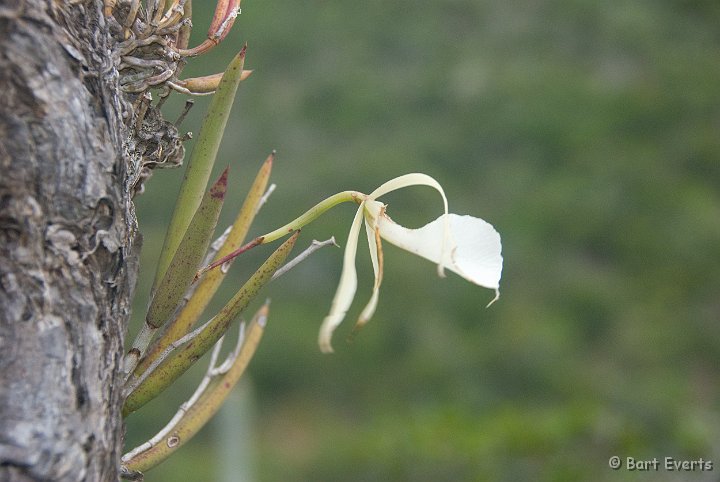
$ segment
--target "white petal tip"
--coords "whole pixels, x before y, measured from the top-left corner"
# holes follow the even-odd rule
[[[363,316],[359,317],[354,326],[349,336],[348,337],[348,341],[352,341],[356,335],[367,323],[372,315],[368,316],[370,317],[365,317]]]
[[[322,353],[326,354],[335,352],[334,351],[331,344],[331,334],[325,334],[321,332],[318,341],[319,348]]]
[[[486,306],[487,309],[499,299],[500,295],[499,289],[495,289],[495,296]]]
[[[331,343],[332,335],[334,330],[334,326],[332,324],[332,318],[326,317],[320,330],[318,338],[318,342],[319,348],[322,353],[333,353],[333,349]]]

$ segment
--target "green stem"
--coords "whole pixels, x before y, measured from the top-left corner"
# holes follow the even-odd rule
[[[256,238],[223,257],[204,267],[197,272],[194,280],[198,280],[202,275],[211,270],[228,262],[248,250],[262,244],[266,244],[281,238],[289,234],[302,228],[336,205],[346,202],[355,202],[360,205],[364,200],[366,195],[356,191],[344,191],[331,196],[320,202],[300,216],[287,224],[271,232]]]
[[[331,196],[320,202],[300,216],[287,224],[275,230],[260,237],[263,240],[258,244],[266,244],[281,238],[305,226],[336,205],[346,202],[355,202],[359,204],[364,201],[365,195],[356,191],[344,191]]]

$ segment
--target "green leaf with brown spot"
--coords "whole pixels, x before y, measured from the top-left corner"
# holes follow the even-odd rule
[[[208,182],[233,103],[235,95],[243,74],[243,68],[246,48],[243,48],[239,54],[231,61],[223,76],[213,97],[188,163],[175,207],[162,249],[153,286],[157,286],[163,278],[192,218],[200,203]]]
[[[127,397],[123,409],[123,416],[133,412],[158,395],[208,351],[227,330],[232,322],[247,306],[255,297],[263,286],[270,281],[275,271],[282,265],[292,249],[299,234],[299,230],[280,246],[262,265],[223,308],[206,325],[199,335],[178,348],[164,361],[151,372],[143,375],[144,379],[133,390]]]
[[[192,438],[218,411],[244,372],[253,356],[263,334],[269,310],[267,303],[256,314],[246,330],[239,353],[228,370],[223,374],[212,380],[200,397],[189,407],[175,425],[166,427],[164,437],[123,463],[129,470],[144,472],[152,468],[162,462]]]
[[[146,323],[153,328],[158,328],[167,322],[174,313],[193,280],[194,276],[206,253],[214,232],[223,203],[227,187],[228,168],[227,168],[203,197],[199,206],[189,225],[163,278],[156,288],[146,316]]]
[[[203,276],[191,297],[172,322],[167,325],[165,330],[140,363],[135,372],[137,376],[141,375],[163,351],[171,343],[188,333],[200,317],[225,277],[225,270],[215,269]],[[265,161],[259,171],[235,220],[231,231],[227,239],[216,255],[215,260],[219,259],[238,248],[242,244],[253,221],[260,201],[267,187],[274,157],[274,152]]]

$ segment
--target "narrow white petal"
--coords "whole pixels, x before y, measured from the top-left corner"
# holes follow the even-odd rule
[[[366,231],[369,247],[370,255],[372,262],[374,274],[374,283],[371,298],[366,306],[361,313],[355,326],[355,330],[361,328],[373,315],[377,306],[379,295],[379,290],[382,280],[382,248],[379,237],[376,234],[377,224],[375,219],[371,218],[369,220],[366,215],[365,224]]]
[[[448,214],[448,202],[442,186],[432,177],[422,173],[411,173],[397,177],[386,182],[369,194],[368,199],[375,200],[381,196],[390,192],[403,188],[418,185],[423,185],[435,188],[442,196],[444,207],[444,212]]]
[[[348,237],[343,260],[343,268],[337,290],[333,300],[329,314],[325,318],[321,326],[318,340],[321,352],[328,353],[334,352],[331,345],[332,334],[335,329],[343,320],[351,304],[355,294],[357,286],[357,276],[355,263],[359,234],[363,217],[364,203],[362,203],[358,209],[354,218]]]
[[[378,221],[381,236],[391,243],[429,260],[443,265],[473,283],[498,291],[502,268],[501,241],[499,235],[493,226],[481,219],[465,215],[448,214],[418,229],[409,229],[395,223],[386,216],[381,216]],[[449,235],[445,236],[445,224],[449,224]],[[443,248],[444,243],[448,243],[447,248]]]
[[[442,186],[432,177],[422,173],[410,173],[390,180],[380,186],[369,195],[368,199],[374,200],[383,195],[402,188],[417,185],[423,185],[432,187],[439,192],[443,200],[444,214],[448,215],[448,202]],[[443,233],[441,237],[441,253],[438,257],[438,275],[444,278],[444,268],[447,266],[444,261],[446,258],[446,250],[450,249],[448,244],[450,233],[450,228],[448,224],[448,218],[444,217],[442,222],[443,228]]]

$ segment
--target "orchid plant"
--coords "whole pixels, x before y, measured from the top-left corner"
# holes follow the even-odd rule
[[[262,165],[233,224],[216,241],[211,243],[229,185],[227,168],[213,184],[209,181],[237,88],[253,72],[244,69],[246,46],[241,49],[223,73],[183,79],[179,78],[187,60],[204,54],[224,39],[239,13],[240,0],[217,0],[207,38],[195,47],[189,47],[193,0],[104,0],[104,11],[118,46],[114,54],[120,83],[130,110],[123,113],[128,127],[141,139],[129,156],[137,161],[129,172],[128,189],[139,195],[152,169],[178,165],[184,156],[184,143],[191,135],[179,136],[178,127],[191,104],[173,125],[163,120],[160,109],[171,90],[193,95],[214,94],[192,151],[159,258],[148,307],[142,325],[123,360],[123,416],[129,416],[165,390],[206,353],[211,352],[210,366],[195,393],[161,431],[147,442],[127,452],[121,459],[122,478],[141,481],[144,472],[159,464],[187,442],[217,412],[251,360],[263,334],[270,310],[267,302],[247,324],[242,323],[236,347],[221,364],[217,361],[225,333],[267,284],[323,246],[334,244],[334,238],[313,244],[292,260],[285,263],[298,238],[300,229],[337,204],[350,201],[358,204],[345,248],[340,281],[329,312],[320,327],[319,344],[321,352],[332,352],[331,337],[351,307],[357,288],[356,256],[361,229],[364,222],[374,274],[373,293],[359,316],[354,330],[364,327],[376,311],[383,274],[383,240],[436,263],[440,277],[449,269],[471,282],[496,291],[492,302],[498,298],[502,264],[500,236],[490,224],[474,216],[450,214],[444,190],[434,178],[422,173],[407,174],[388,181],[367,195],[357,191],[343,191],[327,198],[291,222],[243,245],[256,214],[275,186],[267,187],[275,154],[270,154]],[[395,223],[387,214],[387,206],[379,200],[386,194],[409,186],[429,186],[440,193],[444,211],[437,219],[418,229],[409,229]],[[206,321],[201,319],[235,257],[253,247],[289,236],[218,311]],[[159,100],[153,104],[152,91],[159,93]]]

